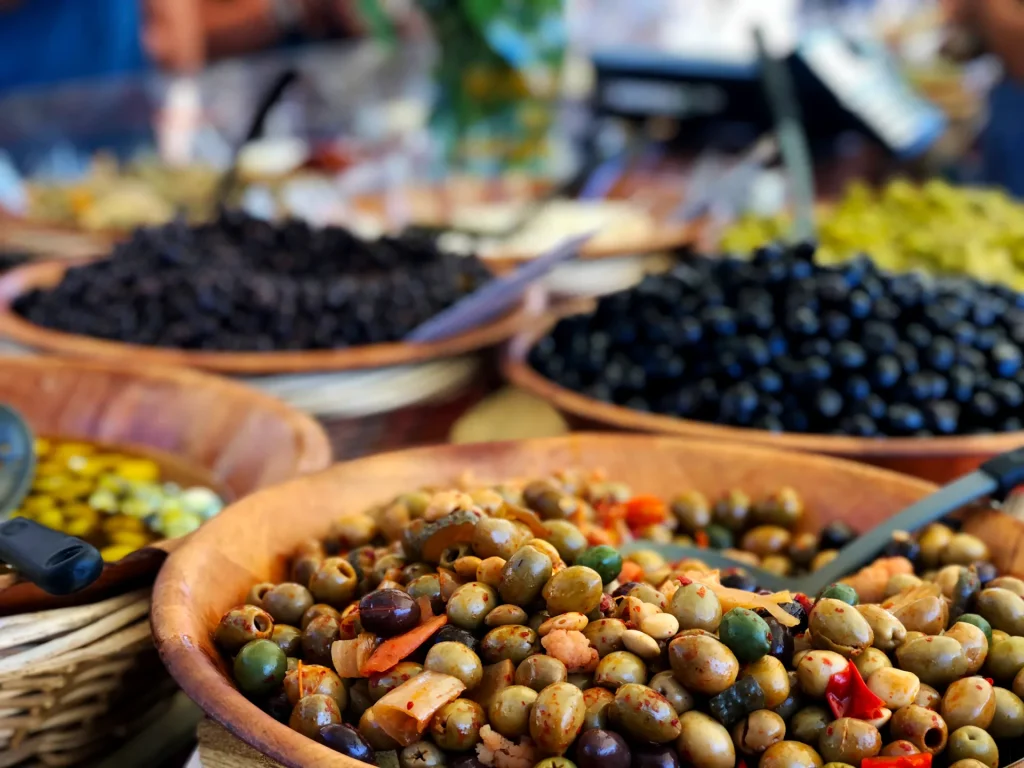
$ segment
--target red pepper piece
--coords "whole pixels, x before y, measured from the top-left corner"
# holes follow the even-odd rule
[[[864,758],[861,762],[861,768],[931,768],[932,764],[932,755],[928,753],[914,754],[916,755],[902,756]]]
[[[856,667],[851,662],[845,671],[833,674],[826,688],[826,698],[836,718],[851,717],[866,720],[873,720],[880,716],[885,702],[868,688]]]
[[[708,534],[702,530],[695,533],[694,538],[697,547],[701,549],[707,549],[710,545],[710,540]]]
[[[653,495],[641,495],[630,499],[625,505],[625,518],[628,525],[632,528],[639,528],[663,522],[667,518],[668,512],[667,506],[663,500]]]
[[[814,604],[812,600],[804,593],[796,593],[794,596],[794,600],[803,607],[808,616],[813,608]]]

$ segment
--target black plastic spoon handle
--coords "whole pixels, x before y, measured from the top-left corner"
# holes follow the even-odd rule
[[[48,593],[55,595],[68,595],[87,587],[101,575],[104,563],[98,550],[86,542],[24,518],[15,518],[0,524],[0,559],[12,566],[24,577]]]

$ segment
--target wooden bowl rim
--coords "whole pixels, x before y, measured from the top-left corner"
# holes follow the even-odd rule
[[[339,754],[311,740],[260,711],[232,685],[195,638],[208,637],[213,628],[197,612],[188,580],[198,565],[218,555],[206,543],[216,541],[221,528],[228,532],[236,520],[252,519],[261,508],[285,509],[295,490],[310,482],[344,488],[345,476],[356,475],[371,463],[395,463],[400,456],[403,465],[429,463],[440,454],[456,459],[468,471],[479,461],[503,450],[580,453],[583,446],[607,446],[609,450],[634,455],[643,451],[656,451],[671,447],[681,452],[717,453],[733,461],[738,455],[753,461],[766,462],[784,460],[851,474],[869,483],[896,482],[925,496],[937,487],[928,481],[847,460],[740,443],[648,434],[576,433],[567,436],[503,442],[437,446],[386,453],[334,465],[328,470],[256,492],[246,497],[199,530],[167,559],[154,587],[151,617],[154,639],[163,662],[184,692],[228,731],[271,758],[289,766],[328,765],[349,768],[366,768],[363,764]]]
[[[718,440],[726,440],[796,451],[853,457],[872,458],[899,456],[929,457],[972,456],[986,457],[1014,449],[1024,444],[1024,431],[975,435],[923,438],[901,437],[867,438],[799,433],[772,433],[765,430],[725,426],[640,411],[603,402],[560,386],[533,369],[528,360],[529,353],[542,336],[546,334],[564,314],[557,313],[539,322],[529,324],[506,345],[501,362],[503,374],[510,383],[550,403],[560,411],[617,429]]]
[[[68,356],[131,362],[137,365],[151,365],[189,367],[214,372],[241,375],[304,373],[369,369],[409,364],[464,354],[501,343],[517,332],[524,315],[522,304],[500,318],[455,337],[437,342],[421,344],[394,342],[337,350],[258,352],[206,352],[154,347],[112,341],[48,329],[30,322],[16,314],[12,307],[14,300],[31,288],[55,283],[70,266],[92,260],[42,261],[21,265],[0,276],[0,334],[17,343],[35,349]]]

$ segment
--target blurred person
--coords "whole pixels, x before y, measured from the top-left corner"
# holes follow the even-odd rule
[[[969,56],[984,50],[998,57],[1003,66],[1004,78],[990,93],[989,118],[982,140],[986,181],[1002,186],[1017,197],[1024,198],[1024,2],[1020,0],[942,0],[943,11],[958,35],[956,42],[962,53]]]
[[[139,72],[155,66],[178,73],[196,72],[212,59],[246,53],[289,42],[366,34],[374,21],[363,12],[364,0],[0,0],[0,92],[22,87],[54,83],[74,79]],[[405,34],[415,34],[425,29],[413,2],[404,0],[378,0],[391,25]]]

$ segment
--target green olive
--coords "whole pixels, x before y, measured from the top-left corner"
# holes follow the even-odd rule
[[[481,682],[483,675],[483,666],[479,656],[467,646],[459,642],[450,641],[438,642],[429,649],[422,669],[455,677],[463,683],[467,690],[472,690]]]
[[[735,683],[739,672],[739,663],[733,652],[715,637],[706,635],[679,635],[669,645],[669,659],[675,676],[689,691],[712,696],[722,692]]]
[[[632,683],[644,684],[647,679],[647,671],[645,663],[637,656],[627,651],[615,651],[601,658],[594,673],[594,684],[616,691],[622,685]]]
[[[528,734],[529,730],[529,723],[533,707],[538,695],[536,691],[523,685],[512,685],[498,692],[493,699],[488,709],[488,715],[490,724],[493,729],[506,738],[515,739]]]
[[[600,619],[589,623],[582,632],[592,647],[596,649],[602,658],[610,653],[624,649],[622,638],[627,628],[626,623],[620,619]]]
[[[680,586],[673,595],[667,611],[679,621],[680,629],[700,629],[712,632],[717,630],[721,621],[723,613],[720,601],[712,590],[696,582]]]
[[[926,752],[933,755],[941,753],[946,747],[948,733],[945,721],[934,711],[915,705],[911,705],[894,712],[889,725],[891,734],[894,739],[907,740],[922,752]]]
[[[869,689],[884,701],[886,707],[894,711],[914,703],[920,691],[921,684],[917,676],[910,672],[890,667],[877,669],[866,681]]]
[[[669,669],[653,675],[648,683],[650,688],[666,698],[678,714],[682,714],[693,709],[696,705],[695,699],[675,677]]]
[[[953,682],[947,689],[943,697],[940,709],[940,713],[951,731],[966,725],[974,725],[984,729],[988,727],[995,715],[995,697],[993,687],[984,677],[968,677]]]
[[[884,746],[878,756],[887,757],[902,757],[911,755],[920,754],[920,750],[910,742],[905,740],[897,740],[889,743]]]
[[[1024,702],[1014,693],[1004,688],[996,687],[994,691],[995,701],[995,713],[987,731],[995,738],[999,739],[1012,738],[1016,739],[1024,736]]]
[[[965,566],[975,562],[986,561],[989,556],[988,547],[982,540],[975,536],[965,533],[955,533],[940,554],[940,562],[945,565],[952,564]]]
[[[684,765],[689,765],[695,768],[735,768],[736,762],[735,747],[731,736],[725,727],[704,713],[694,710],[680,716],[680,734],[676,742],[676,746]]]
[[[954,533],[949,527],[939,523],[935,523],[928,526],[920,535],[918,541],[920,549],[920,562],[924,568],[934,568],[939,565],[942,553],[952,539]]]
[[[629,683],[619,687],[615,695],[615,711],[618,725],[632,737],[660,744],[670,742],[680,735],[680,723],[678,714],[670,702],[663,696],[647,686],[633,683]]]
[[[919,692],[913,703],[917,705],[934,711],[938,711],[941,705],[941,694],[933,687],[925,683],[921,683]]]
[[[1012,636],[1024,636],[1024,598],[1005,588],[986,588],[978,594],[976,602],[976,611],[987,620],[993,628],[1007,632]]]
[[[489,627],[503,626],[509,624],[527,624],[529,617],[525,610],[521,607],[509,604],[505,604],[492,609],[485,617],[484,624]]]
[[[435,714],[431,722],[431,735],[438,747],[455,752],[465,752],[475,747],[480,740],[480,730],[487,722],[483,709],[478,703],[464,698],[459,698],[442,706]]]
[[[682,529],[686,532],[692,534],[705,528],[711,521],[711,515],[710,506],[706,497],[698,491],[687,491],[675,497],[672,501],[670,507],[672,512]]]
[[[348,700],[348,704],[343,714],[346,714],[345,720],[353,723],[358,723],[366,711],[371,707],[374,702],[369,693],[369,685],[367,679],[360,679],[351,682],[351,685],[347,688]]]
[[[326,616],[335,619],[340,623],[342,619],[341,613],[336,609],[328,604],[318,603],[311,606],[303,615],[299,626],[303,631],[311,621],[321,616]]]
[[[1001,588],[1006,589],[1024,598],[1024,580],[1015,577],[1007,576],[1002,576],[991,580],[986,586],[989,588]]]
[[[336,701],[332,697],[321,694],[313,694],[301,698],[296,704],[289,719],[289,727],[314,740],[320,740],[320,730],[325,726],[342,722],[341,712]]]
[[[588,541],[578,527],[565,520],[549,520],[544,522],[544,526],[548,533],[546,538],[556,549],[563,560],[567,563],[574,563],[581,554],[588,549]]]
[[[527,607],[539,596],[551,577],[553,568],[551,558],[533,546],[524,546],[515,551],[502,570],[500,583],[498,589],[504,602]]]
[[[949,619],[949,609],[947,601],[941,596],[929,596],[920,598],[893,611],[893,615],[897,618],[907,631],[915,631],[930,635],[937,635],[947,627]]]
[[[512,520],[494,517],[486,517],[477,523],[473,532],[472,547],[474,554],[482,559],[490,557],[500,557],[507,560],[525,543],[526,537]]]
[[[507,659],[516,664],[520,663],[538,650],[538,634],[528,626],[520,625],[504,625],[490,630],[481,641],[480,649],[481,655],[488,664],[492,664]]]
[[[423,666],[413,662],[403,661],[385,672],[370,676],[368,683],[368,693],[371,701],[375,702],[397,687],[423,671]]]
[[[785,528],[773,525],[761,525],[747,531],[741,540],[740,548],[761,557],[778,554],[785,551],[791,542],[791,533]]]
[[[359,719],[358,730],[360,734],[374,750],[381,751],[401,749],[401,745],[384,730],[377,719],[374,707],[368,707]]]
[[[862,679],[866,680],[879,669],[888,668],[892,668],[892,663],[886,653],[876,648],[872,647],[866,649],[858,656],[853,659],[854,666],[857,667]]]
[[[999,768],[999,754],[997,745],[991,735],[981,728],[976,726],[964,726],[950,733],[948,744],[948,756],[950,761],[956,761],[966,759],[975,759],[992,768]]]
[[[863,759],[876,756],[882,748],[882,741],[880,733],[872,724],[856,718],[845,717],[828,724],[819,738],[819,752],[824,760],[843,762],[859,765]]]
[[[282,682],[286,674],[287,658],[279,646],[270,640],[256,639],[245,644],[239,651],[233,662],[233,671],[235,680],[241,690],[248,696],[261,696],[273,692]]]
[[[753,522],[757,525],[773,525],[788,529],[793,529],[803,516],[804,510],[803,500],[797,491],[790,487],[783,487],[754,505],[752,509]]]
[[[829,711],[821,706],[813,705],[797,711],[788,725],[787,735],[797,741],[816,746],[827,725],[834,719]]]
[[[355,569],[352,563],[344,557],[329,557],[322,561],[321,565],[313,575],[309,583],[309,590],[317,603],[325,603],[339,609],[345,608],[355,595],[358,581]]]
[[[904,642],[907,630],[897,618],[877,604],[861,604],[856,606],[856,610],[861,614],[870,626],[873,636],[873,646],[885,652],[891,651]]]
[[[823,764],[822,758],[815,749],[808,745],[797,741],[781,741],[768,748],[762,755],[758,764],[758,768],[820,768]]]
[[[457,587],[447,603],[446,610],[449,621],[456,626],[473,632],[481,628],[488,613],[498,605],[498,596],[493,588],[481,582],[471,582]]]
[[[740,678],[752,677],[757,681],[764,695],[764,709],[774,709],[782,704],[789,697],[791,689],[789,674],[781,661],[774,656],[766,655],[756,661],[744,666],[741,671]]]
[[[655,605],[660,609],[664,610],[667,606],[667,601],[664,595],[658,590],[649,584],[641,583],[631,588],[626,595],[635,597],[645,603]]]
[[[301,655],[302,645],[302,633],[297,627],[280,624],[275,625],[270,639],[284,652],[286,656],[295,657]]]
[[[994,641],[986,660],[986,670],[990,676],[1000,683],[1012,681],[1024,667],[1024,637],[1014,636],[1003,640]]]
[[[332,665],[331,649],[335,641],[341,639],[340,622],[328,616],[319,616],[308,623],[302,633],[303,659],[317,664]]]
[[[549,685],[554,683],[566,681],[568,675],[567,670],[563,662],[551,656],[535,654],[528,657],[521,662],[516,670],[515,681],[517,685],[524,685],[539,692]]]
[[[542,752],[551,755],[562,755],[575,740],[582,728],[586,709],[582,691],[568,682],[552,684],[539,693],[533,707],[530,718],[530,736]]]
[[[602,687],[591,687],[583,689],[585,710],[583,730],[599,729],[606,730],[609,725],[609,713],[614,711],[614,694]]]
[[[425,741],[418,741],[404,748],[399,754],[399,768],[440,768],[446,765],[446,756],[438,746],[431,742]]]
[[[924,683],[935,686],[943,686],[963,676],[966,672],[968,664],[961,645],[955,638],[944,636],[924,636],[910,640],[895,650],[900,667],[915,674]]]
[[[603,583],[600,575],[592,569],[584,566],[571,566],[553,575],[543,589],[543,596],[546,601],[548,610],[553,615],[574,611],[585,614],[592,611],[600,605],[603,592]]]
[[[971,675],[976,674],[982,667],[988,656],[989,644],[984,631],[977,626],[967,622],[958,621],[943,634],[953,638],[960,642],[967,665],[966,674]]]
[[[214,639],[217,645],[226,653],[235,654],[247,643],[254,640],[271,638],[274,626],[273,619],[267,611],[255,605],[247,605],[229,610],[224,614],[214,632]]]
[[[751,504],[749,496],[741,490],[732,489],[716,502],[713,508],[713,519],[715,523],[722,526],[731,531],[739,532],[743,530],[746,526]]]
[[[822,598],[816,602],[810,617],[810,628],[812,644],[815,648],[837,652],[849,658],[857,656],[874,642],[874,634],[868,621],[856,608],[840,600],[829,598]]]
[[[758,755],[774,744],[782,741],[786,734],[786,726],[784,720],[777,714],[769,710],[756,710],[735,725],[732,732],[734,742],[739,751],[747,755]]]

